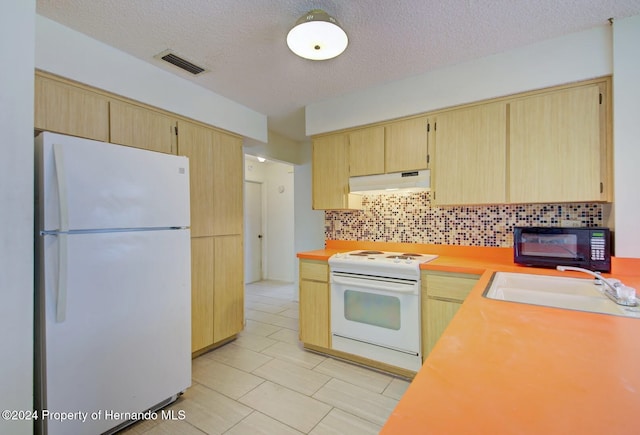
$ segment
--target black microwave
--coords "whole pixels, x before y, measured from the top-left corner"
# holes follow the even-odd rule
[[[514,262],[521,265],[547,267],[554,267],[561,265],[580,267],[594,271],[609,272],[611,268],[611,245],[610,230],[606,228],[523,227],[514,227]]]

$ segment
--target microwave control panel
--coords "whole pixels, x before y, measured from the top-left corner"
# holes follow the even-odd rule
[[[605,248],[606,244],[605,239],[605,233],[598,231],[593,231],[591,234],[590,244],[591,246],[591,260],[598,261],[605,261]]]

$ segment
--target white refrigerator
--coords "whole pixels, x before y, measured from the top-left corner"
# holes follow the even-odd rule
[[[153,418],[154,414],[141,414],[150,409],[157,409],[173,401],[191,385],[191,309],[189,171],[187,158],[45,132],[36,137],[36,235],[37,267],[36,271],[35,408],[38,412],[37,432],[53,435],[98,434],[111,431],[126,423],[129,417]]]

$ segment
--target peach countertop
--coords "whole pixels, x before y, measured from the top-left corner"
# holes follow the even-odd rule
[[[485,248],[370,242],[327,241],[327,249],[297,254],[299,258],[326,260],[332,253],[357,249],[375,249],[439,254],[439,258],[425,265],[421,269],[480,274],[480,279],[434,348],[383,428],[381,434],[482,434],[486,433],[553,434],[640,434],[640,319],[627,318],[492,300],[481,296],[494,271],[552,274],[563,274],[554,270],[522,267],[514,264],[510,248]],[[614,258],[611,275],[640,290],[640,259],[620,259]]]

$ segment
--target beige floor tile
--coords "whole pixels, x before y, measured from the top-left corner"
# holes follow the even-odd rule
[[[335,359],[329,358],[314,368],[315,371],[343,380],[357,386],[362,387],[377,393],[382,393],[389,385],[394,378],[390,375],[385,374],[363,367]]]
[[[297,319],[299,318],[299,309],[297,308],[291,308],[289,309],[285,309],[285,310],[278,313],[281,316]]]
[[[197,368],[192,371],[192,376],[193,380],[229,397],[236,399],[240,397],[261,384],[264,380],[256,376],[218,362],[213,360],[209,365]]]
[[[379,433],[381,426],[370,422],[341,410],[333,408],[330,412],[310,433],[310,435],[341,435],[345,434],[352,435],[374,435]]]
[[[180,404],[172,409],[179,411],[184,411],[185,421],[208,434],[221,434],[238,423],[252,412],[252,409],[229,398],[200,384],[195,384],[185,393],[184,398]]]
[[[285,361],[295,364],[308,369],[312,369],[328,358],[305,350],[304,350],[298,342],[296,345],[283,342],[277,342],[261,352],[265,354],[276,358]]]
[[[261,322],[249,319],[246,319],[244,330],[239,334],[241,335],[245,332],[250,333],[256,335],[267,336],[282,329],[282,327]]]
[[[375,424],[383,425],[397,404],[397,400],[382,395],[346,382],[338,379],[333,378],[319,390],[312,397],[349,413],[355,415]]]
[[[146,435],[173,435],[177,434],[184,435],[203,435],[202,431],[185,421],[175,420],[165,420],[167,421],[162,421],[144,433]]]
[[[247,318],[252,320],[296,330],[298,329],[298,319],[282,316],[277,314],[273,314],[249,309],[245,309],[245,314]]]
[[[225,435],[298,435],[302,433],[257,411],[255,411],[244,419],[230,430],[225,433]]]
[[[259,352],[277,343],[277,340],[272,339],[262,335],[258,335],[243,331],[233,343],[237,346],[258,352]]]
[[[261,366],[252,373],[256,375],[280,385],[301,393],[310,396],[330,380],[330,376],[315,372],[283,360],[274,359]]]
[[[248,309],[265,312],[270,313],[280,313],[288,309],[280,305],[268,304],[256,301],[246,301],[245,306]]]
[[[263,304],[274,305],[280,307],[284,307],[282,308],[286,309],[291,307],[287,304],[293,303],[293,302],[279,298],[276,298],[253,293],[245,293],[245,303],[250,302],[258,302]]]
[[[205,358],[214,360],[247,372],[251,372],[272,359],[271,357],[237,345],[232,342],[201,356],[201,358]]]
[[[137,435],[145,433],[149,431],[153,427],[159,424],[159,420],[146,420],[142,421],[139,421],[117,433],[120,435]]]
[[[288,343],[296,346],[299,342],[299,332],[297,331],[285,328],[283,328],[278,331],[271,334],[267,337]]]
[[[394,378],[386,389],[383,393],[383,395],[399,400],[404,394],[410,385],[410,381],[403,379],[398,378]]]
[[[239,399],[240,402],[257,410],[285,424],[305,433],[309,432],[331,409],[329,405],[299,393],[267,381],[262,384]]]

